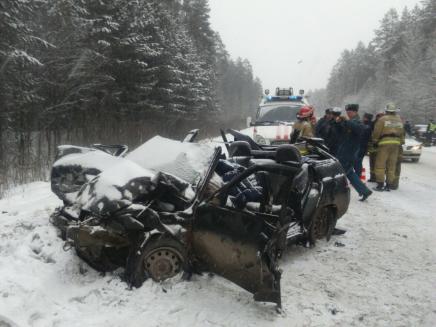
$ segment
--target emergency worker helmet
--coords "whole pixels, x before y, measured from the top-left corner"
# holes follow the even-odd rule
[[[297,118],[300,119],[309,118],[313,116],[314,112],[313,107],[309,106],[303,106],[299,111],[297,115]]]
[[[394,113],[398,112],[398,110],[396,106],[393,102],[391,102],[386,105],[385,111],[390,113]]]

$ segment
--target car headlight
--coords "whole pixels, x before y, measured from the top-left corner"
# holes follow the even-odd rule
[[[413,148],[411,149],[416,151],[417,150],[421,150],[422,149],[422,145],[416,145],[412,147]]]

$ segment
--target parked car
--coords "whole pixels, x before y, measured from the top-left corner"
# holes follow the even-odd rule
[[[182,274],[186,276],[199,272],[207,271],[219,274],[254,294],[254,300],[281,304],[279,259],[290,244],[314,242],[318,239],[330,236],[338,219],[347,211],[350,197],[347,181],[340,164],[314,141],[299,145],[310,148],[310,155],[302,158],[297,146],[288,144],[264,149],[252,140],[239,140],[237,131],[235,141],[227,145],[229,156],[224,156],[220,147],[193,143],[195,136],[187,137],[185,142],[156,137],[129,153],[123,153],[117,157],[98,148],[61,147],[52,171],[52,189],[66,204],[51,216],[52,222],[58,229],[67,246],[73,247],[81,258],[100,271],[110,271],[120,267],[125,267],[125,279],[131,286],[138,287],[148,278],[160,281]],[[91,171],[94,164],[98,167]]]
[[[410,160],[413,162],[418,162],[420,158],[422,151],[422,143],[419,142],[412,138],[406,138],[405,140],[405,144],[403,144],[403,160]]]

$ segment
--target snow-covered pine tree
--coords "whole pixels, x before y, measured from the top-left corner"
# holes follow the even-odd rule
[[[0,156],[0,174],[11,166],[20,167],[20,181],[41,178],[51,164],[56,145],[66,142],[79,144],[124,142],[133,146],[157,133],[178,137],[190,126],[211,125],[217,121],[229,122],[234,126],[243,121],[244,116],[257,105],[261,91],[260,81],[254,78],[250,64],[243,60],[235,62],[226,54],[225,47],[210,26],[208,1],[204,0],[59,0],[25,1],[0,1]],[[19,151],[2,151],[8,143],[14,143],[9,147]],[[9,173],[3,180],[16,178]]]
[[[400,18],[395,10],[391,9],[382,20],[374,38],[366,48],[360,44],[355,50],[345,50],[332,71],[327,88],[328,97],[330,105],[341,105],[348,101],[354,101],[359,102],[364,110],[373,112],[381,110],[390,101],[397,102],[402,108],[402,115],[413,120],[417,123],[424,123],[428,118],[436,116],[436,41],[436,0],[425,0],[422,6],[416,6],[413,10],[404,9]]]
[[[31,24],[27,24],[32,18],[33,11],[37,10],[39,3],[15,1],[0,1],[0,8],[0,185],[0,193],[9,176],[21,183],[32,174],[31,155],[29,151],[31,139],[31,134],[34,128],[37,111],[36,105],[40,98],[36,89],[39,83],[39,73],[43,66],[40,60],[34,54],[34,49],[45,42],[37,38]],[[14,168],[10,171],[8,177],[5,171],[8,166]]]

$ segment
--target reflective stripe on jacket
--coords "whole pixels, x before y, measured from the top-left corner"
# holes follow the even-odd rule
[[[386,138],[382,138],[378,143],[379,146],[384,145],[401,145],[401,141],[399,137],[384,137]]]

